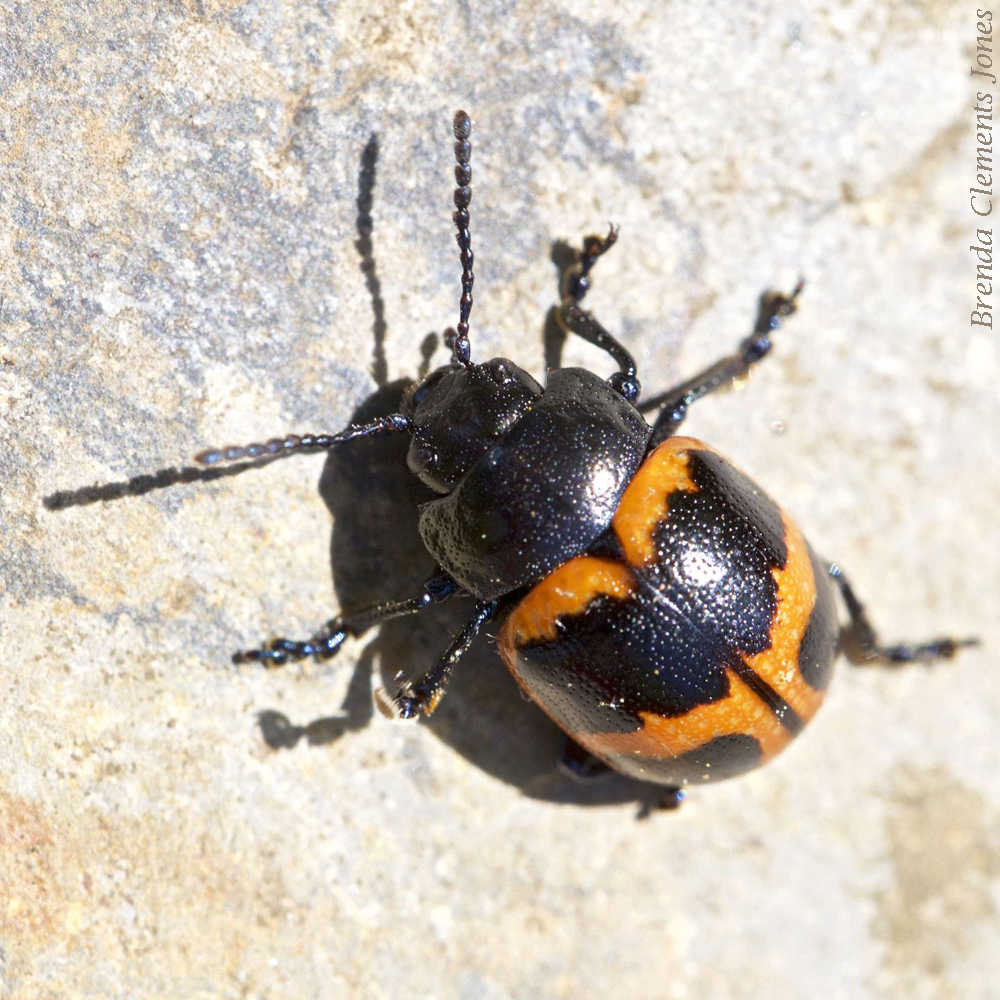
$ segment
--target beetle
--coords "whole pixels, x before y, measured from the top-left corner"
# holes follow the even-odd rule
[[[234,656],[234,661],[277,665],[307,657],[330,658],[346,640],[388,619],[415,613],[460,595],[474,599],[474,610],[429,671],[414,682],[397,675],[394,690],[379,689],[375,702],[388,717],[409,718],[433,713],[459,660],[487,622],[501,621],[498,650],[519,685],[566,733],[563,763],[582,776],[609,768],[663,787],[663,806],[679,805],[688,786],[737,775],[772,759],[801,731],[823,701],[841,638],[834,596],[839,591],[850,620],[843,632],[866,660],[891,663],[948,658],[976,640],[939,639],[919,644],[882,645],[840,567],[820,561],[789,516],[745,474],[708,444],[677,434],[692,403],[746,375],[770,351],[772,334],[795,310],[802,282],[789,294],[762,294],[754,327],[732,354],[640,406],[656,414],[650,424],[639,411],[640,385],[633,356],[582,306],[596,261],[617,242],[617,230],[588,238],[563,280],[559,324],[605,351],[618,368],[608,379],[580,367],[551,370],[544,387],[509,358],[472,362],[469,327],[474,279],[470,227],[471,120],[463,110],[455,114],[455,221],[462,272],[459,323],[444,336],[452,358],[407,390],[398,412],[331,434],[297,435],[202,452],[195,458],[206,466],[329,449],[345,441],[382,435],[409,434],[408,468],[437,495],[419,508],[419,534],[438,567],[416,595],[334,618],[306,642],[280,638]]]

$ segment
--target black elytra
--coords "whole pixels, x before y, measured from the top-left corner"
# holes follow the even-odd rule
[[[770,291],[761,296],[756,323],[734,352],[672,389],[641,403],[635,360],[582,305],[596,260],[617,242],[618,230],[585,238],[575,266],[566,272],[557,318],[562,327],[605,350],[619,369],[608,378],[578,367],[551,370],[544,386],[508,358],[472,362],[469,331],[474,275],[470,229],[472,121],[462,110],[454,116],[456,179],[454,216],[462,270],[459,323],[445,335],[452,359],[407,391],[399,412],[334,434],[291,435],[262,443],[205,451],[196,458],[206,465],[331,448],[343,441],[385,434],[410,434],[407,465],[437,496],[419,509],[419,534],[439,567],[418,594],[332,619],[307,642],[278,639],[234,658],[279,666],[291,659],[332,656],[345,640],[381,622],[460,596],[473,599],[474,611],[430,670],[415,682],[397,677],[397,690],[377,692],[377,704],[390,717],[433,713],[458,662],[485,623],[502,618],[497,648],[523,689],[567,734],[566,762],[575,773],[599,775],[604,766],[664,786],[663,806],[676,807],[688,786],[738,774],[773,758],[801,731],[823,700],[842,632],[864,660],[893,663],[948,658],[975,640],[938,639],[928,643],[882,646],[839,566],[820,561],[782,509],[729,461],[701,441],[676,435],[692,402],[742,377],[770,351],[772,332],[795,310],[802,282],[788,296]],[[851,624],[838,628],[834,595],[840,589]]]

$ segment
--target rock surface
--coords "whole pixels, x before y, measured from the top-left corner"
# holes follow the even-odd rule
[[[1000,424],[996,335],[968,323],[976,292],[968,188],[975,180],[974,8],[947,2],[770,3],[722,9],[691,3],[493,5],[261,3],[18,5],[5,11],[0,79],[0,775],[0,994],[5,998],[514,998],[978,1000],[994,997],[1000,899],[999,469],[991,443]],[[817,549],[847,566],[885,637],[980,634],[984,646],[938,669],[841,669],[825,710],[785,756],[755,775],[695,793],[682,811],[639,822],[629,786],[582,793],[553,771],[558,735],[519,695],[486,642],[472,652],[431,724],[408,726],[371,717],[372,686],[427,665],[456,623],[452,608],[349,642],[335,661],[271,672],[228,664],[231,652],[274,634],[304,636],[339,608],[407,594],[428,568],[411,529],[417,492],[389,441],[192,482],[190,456],[203,447],[338,427],[391,405],[401,383],[446,357],[438,335],[457,320],[458,268],[451,227],[451,113],[459,105],[473,113],[474,356],[511,355],[540,378],[559,352],[542,334],[556,290],[551,244],[619,223],[620,245],[600,263],[588,306],[635,351],[646,390],[660,389],[726,351],[746,332],[760,290],[808,279],[801,309],[748,385],[697,405],[684,429],[733,456],[791,510]],[[562,361],[609,367],[589,345],[566,343]]]

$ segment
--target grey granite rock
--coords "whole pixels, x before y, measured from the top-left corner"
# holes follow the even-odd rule
[[[709,7],[699,4],[288,4],[7,4],[0,61],[0,981],[3,998],[516,998],[978,1000],[995,997],[1000,898],[1000,675],[996,672],[1000,490],[997,336],[968,322],[974,303],[974,111],[975,8],[943,2]],[[458,271],[451,226],[450,115],[461,104],[475,117],[473,228],[477,280],[471,332],[477,358],[506,352],[544,376],[543,319],[556,294],[551,245],[618,222],[621,243],[600,265],[589,304],[635,351],[646,388],[662,387],[728,349],[745,332],[760,290],[808,278],[801,310],[750,383],[697,406],[685,429],[730,454],[788,506],[820,552],[845,563],[886,637],[979,633],[984,645],[937,669],[841,669],[825,710],[782,759],[745,779],[699,791],[680,813],[639,822],[621,787],[587,798],[552,772],[558,736],[519,696],[486,642],[474,651],[430,725],[406,726],[371,717],[371,688],[388,675],[425,666],[455,623],[450,610],[349,643],[334,662],[270,672],[228,665],[231,652],[274,634],[305,635],[337,609],[407,592],[427,568],[406,513],[416,496],[391,444],[280,463],[259,471],[113,496],[134,476],[185,467],[199,448],[301,430],[335,430],[446,355],[434,337],[457,319]],[[567,343],[564,361],[607,366],[590,346]]]

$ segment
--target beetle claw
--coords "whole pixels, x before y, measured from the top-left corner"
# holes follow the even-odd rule
[[[393,682],[396,687],[396,693],[392,696],[386,687],[379,687],[374,694],[374,702],[376,707],[383,716],[391,720],[410,719],[420,714],[421,708],[418,698],[414,695],[412,684],[400,673],[393,678]]]

